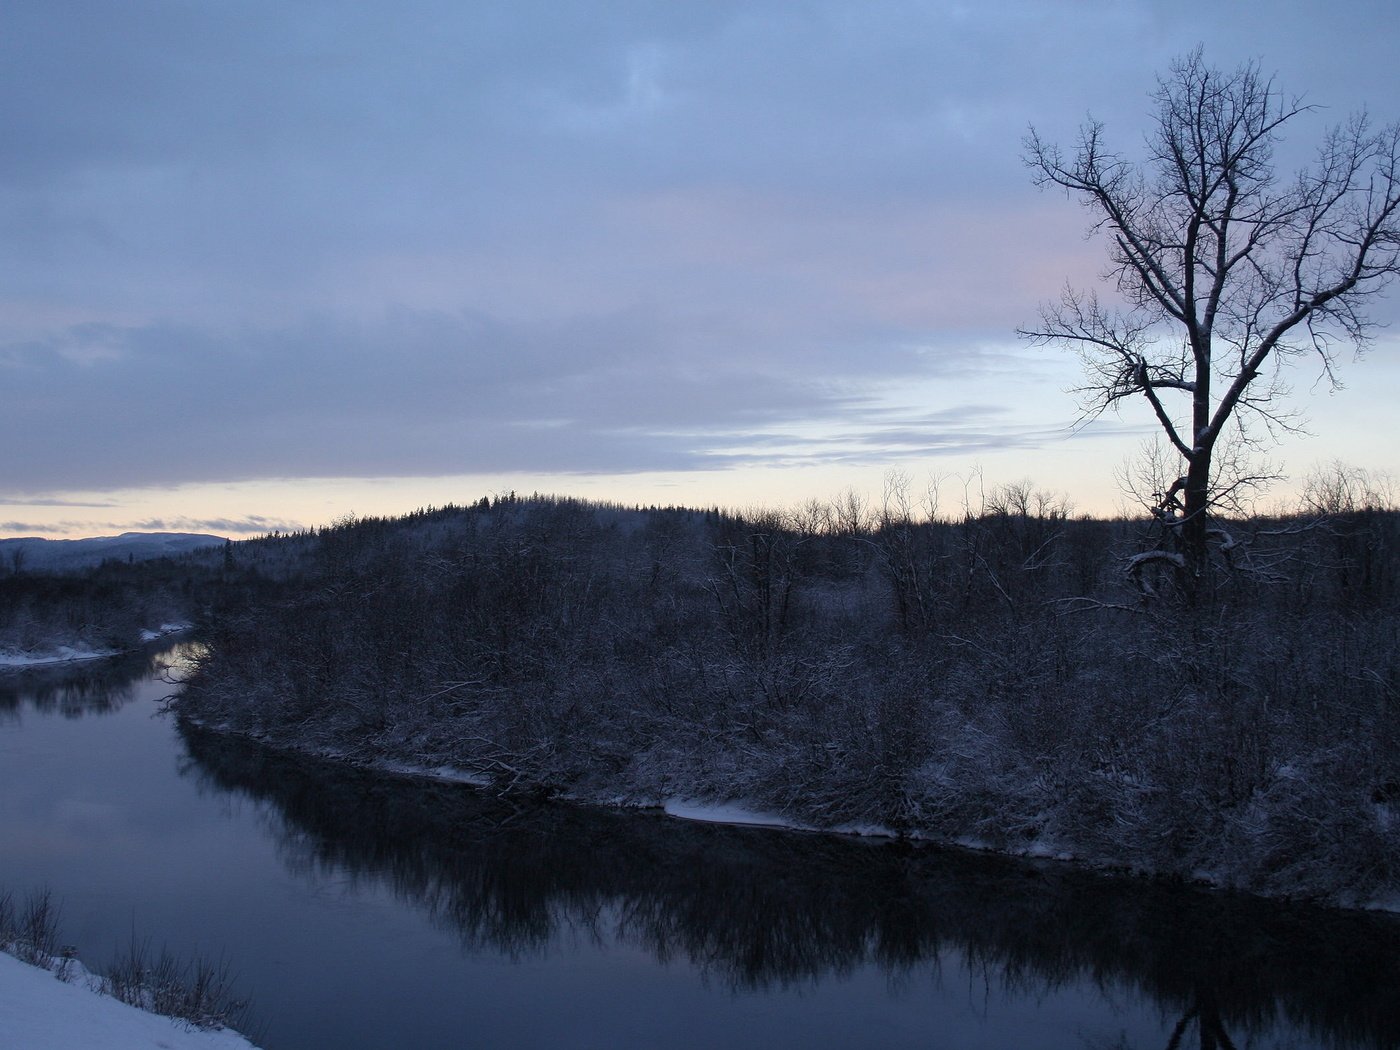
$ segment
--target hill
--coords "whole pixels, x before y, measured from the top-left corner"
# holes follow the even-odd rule
[[[226,539],[215,535],[166,532],[127,532],[116,536],[96,537],[73,540],[53,540],[35,537],[0,539],[0,567],[11,570],[54,572],[64,572],[94,567],[111,560],[136,562],[183,554],[194,550],[223,544]]]

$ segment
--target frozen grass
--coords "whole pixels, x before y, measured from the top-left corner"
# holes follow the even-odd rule
[[[22,906],[17,907],[10,892],[0,893],[0,948],[29,964],[43,968],[55,968],[55,963],[62,960],[58,940],[59,910],[47,890],[30,893]]]
[[[248,1001],[236,996],[233,989],[234,979],[224,958],[214,962],[201,957],[182,962],[163,946],[158,953],[152,951],[149,941],[132,938],[131,943],[108,968],[103,980],[103,991],[124,1003],[177,1019],[201,1030],[228,1028],[244,1031],[248,1016]]]

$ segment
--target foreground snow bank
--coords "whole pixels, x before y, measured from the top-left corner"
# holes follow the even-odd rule
[[[31,966],[0,952],[0,1031],[5,1045],[28,1050],[176,1050],[253,1050],[253,1044],[229,1029],[210,1031],[193,1030],[170,1018],[148,1013],[91,990],[81,977],[68,984],[59,980],[51,972]]]

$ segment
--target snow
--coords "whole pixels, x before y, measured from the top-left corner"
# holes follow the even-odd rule
[[[0,668],[24,668],[106,658],[117,654],[117,650],[95,650],[89,648],[60,645],[51,649],[39,652],[11,651],[0,651]]]
[[[738,803],[712,803],[678,799],[664,801],[662,808],[667,815],[684,819],[710,823],[781,828],[797,830],[814,830],[777,815],[750,809]]]
[[[740,826],[751,826],[867,838],[897,838],[896,833],[885,826],[873,824],[845,824],[821,827],[797,821],[787,817],[751,808],[740,802],[732,801],[719,803],[682,799],[672,799],[661,802],[662,811],[672,817],[701,822]],[[916,834],[908,837],[922,838]]]
[[[174,1020],[137,1009],[91,990],[83,973],[67,984],[45,970],[31,966],[0,952],[0,1042],[17,1050],[248,1050],[255,1050],[247,1040],[231,1030],[195,1031]]]
[[[140,637],[143,642],[151,642],[166,636],[191,629],[192,625],[188,623],[165,623],[155,630],[146,629],[141,631]]]
[[[1127,559],[1128,568],[1130,572],[1143,564],[1152,561],[1162,561],[1167,562],[1179,568],[1185,568],[1184,558],[1180,553],[1161,550],[1152,550],[1133,555]]]

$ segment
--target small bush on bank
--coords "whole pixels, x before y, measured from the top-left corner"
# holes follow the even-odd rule
[[[59,961],[58,921],[60,912],[46,889],[29,895],[23,906],[17,908],[9,892],[0,893],[0,949],[31,965],[47,969],[54,968]]]
[[[204,958],[180,960],[165,948],[154,954],[148,941],[138,941],[133,937],[131,944],[108,966],[102,979],[103,992],[122,1002],[179,1020],[199,1029],[233,1028],[242,1032],[248,1013],[248,1003],[234,994],[232,977],[225,959],[214,962]]]

